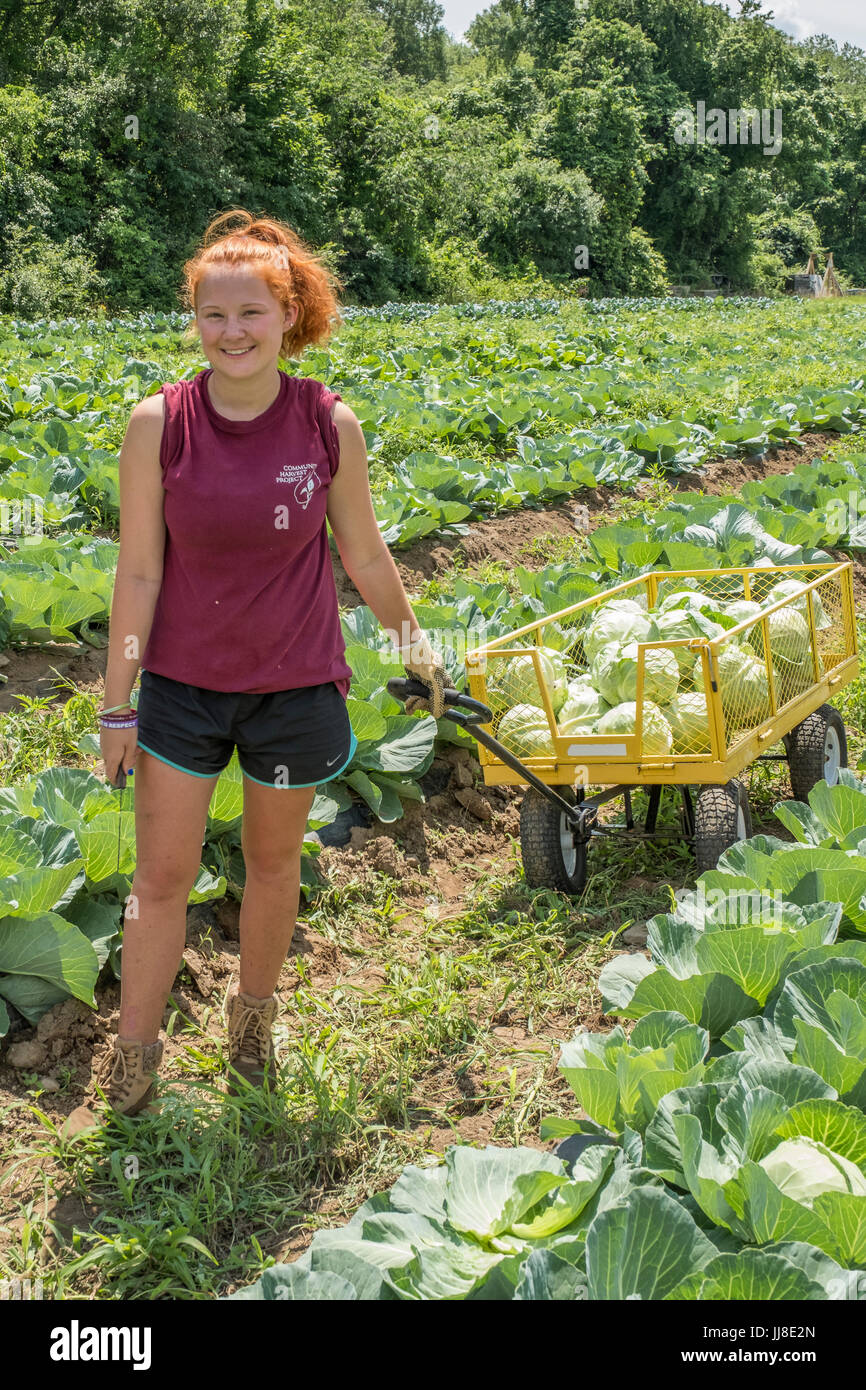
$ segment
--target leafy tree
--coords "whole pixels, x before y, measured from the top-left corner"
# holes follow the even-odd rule
[[[474,19],[462,44],[449,38],[434,0],[142,0],[0,0],[0,295],[7,304],[57,310],[99,301],[111,308],[176,308],[180,271],[213,211],[239,205],[283,217],[324,252],[358,301],[437,295],[446,298],[508,281],[570,283],[576,246],[588,245],[593,292],[651,292],[672,279],[704,280],[717,270],[739,285],[773,288],[812,251],[833,248],[842,273],[866,283],[866,170],[866,54],[822,36],[799,43],[777,29],[758,0],[746,0],[737,16],[703,0],[499,0]],[[701,103],[705,109],[782,111],[782,145],[677,140],[677,117]]]

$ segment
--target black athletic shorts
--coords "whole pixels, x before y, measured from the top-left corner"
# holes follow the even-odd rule
[[[239,763],[245,775],[263,785],[294,788],[316,786],[338,776],[350,762],[357,746],[344,698],[334,682],[261,694],[215,691],[185,683],[142,669],[138,708],[138,746],[167,764],[196,776],[211,777],[226,768],[237,745]]]

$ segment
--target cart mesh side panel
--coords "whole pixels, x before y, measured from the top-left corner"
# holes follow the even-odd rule
[[[747,631],[726,644],[729,648],[740,647],[740,653],[719,651],[719,685],[725,722],[727,746],[730,751],[760,723],[778,713],[844,661],[851,651],[851,635],[846,633],[841,579],[838,575],[821,579],[814,589],[803,594],[777,595],[785,601],[783,607],[751,623]],[[778,572],[770,570],[765,574],[753,572],[748,577],[751,597],[764,604],[771,603],[780,580]],[[795,582],[806,585],[821,575],[820,568],[799,570]],[[742,652],[757,658],[757,665],[742,662]]]
[[[568,683],[587,663],[581,640],[592,616],[592,610],[565,616],[561,621],[544,623],[536,631],[498,649],[488,650],[486,654],[486,701],[493,713],[492,733],[507,748],[521,758],[554,756],[553,736],[559,729],[557,716],[568,699]]]
[[[849,565],[762,566],[716,571],[652,572],[624,582],[614,593],[602,592],[479,649],[474,692],[494,712],[489,730],[509,751],[543,775],[560,778],[567,767],[629,765],[633,779],[656,770],[677,781],[712,764],[721,776],[731,753],[752,758],[768,747],[776,715],[803,719],[809,712],[808,698],[829,676],[848,681],[857,649]],[[481,752],[484,765],[504,766],[493,754]]]

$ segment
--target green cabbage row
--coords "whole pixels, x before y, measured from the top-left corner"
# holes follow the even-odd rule
[[[406,1167],[391,1189],[367,1200],[344,1228],[317,1232],[308,1251],[293,1264],[271,1266],[238,1299],[493,1300],[812,1301],[862,1299],[866,1293],[866,941],[845,939],[856,929],[845,897],[815,901],[821,863],[847,860],[862,876],[850,895],[866,891],[866,786],[847,771],[835,788],[819,782],[805,804],[788,803],[777,809],[814,856],[807,878],[788,877],[797,901],[775,889],[760,893],[740,870],[767,846],[761,836],[736,847],[738,857],[649,924],[650,959],[623,954],[603,970],[601,980],[605,1011],[638,1020],[629,1034],[620,1024],[606,1034],[580,1029],[562,1048],[559,1065],[587,1119],[556,1117],[542,1122],[541,1138],[561,1140],[557,1154],[527,1148],[451,1146],[440,1164]],[[797,863],[804,849],[778,841],[775,859]],[[849,892],[840,862],[839,891]]]

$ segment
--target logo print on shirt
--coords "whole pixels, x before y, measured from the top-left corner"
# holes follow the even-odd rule
[[[301,508],[306,510],[315,490],[319,485],[319,479],[315,464],[292,465],[286,464],[275,479],[277,483],[295,484],[294,491],[294,498]]]
[[[304,510],[306,509],[310,501],[317,482],[316,474],[310,474],[304,479],[296,484],[294,491],[294,498]]]

